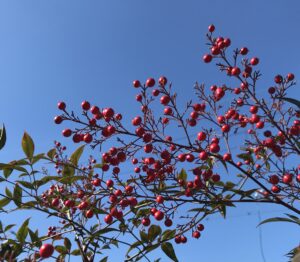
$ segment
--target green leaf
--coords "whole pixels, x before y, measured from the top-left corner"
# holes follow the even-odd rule
[[[13,200],[16,205],[16,206],[20,207],[22,203],[22,188],[18,185],[20,184],[16,184],[14,189],[13,196]]]
[[[79,249],[76,249],[72,251],[71,254],[72,255],[76,256],[80,256],[81,254]]]
[[[271,218],[264,220],[257,225],[259,226],[266,223],[275,222],[287,222],[294,223],[298,225],[300,225],[299,223],[292,219],[287,218],[276,217],[272,218]]]
[[[9,190],[6,186],[5,193],[8,198],[12,198],[12,194],[10,190]]]
[[[69,165],[67,164],[65,165],[64,166],[64,167],[62,171],[62,175],[65,176],[73,176],[75,173],[75,169]]]
[[[133,243],[128,250],[126,254],[127,256],[130,252],[131,251],[140,245],[142,245],[142,242],[140,241],[136,241],[138,242]]]
[[[75,182],[75,181],[82,180],[86,178],[85,176],[68,176],[64,177],[58,180],[58,182],[62,183],[63,184],[71,184]]]
[[[32,244],[33,242],[36,247],[40,247],[42,244],[42,243],[38,236],[38,231],[33,232],[29,227],[28,230],[29,234]]]
[[[142,242],[148,242],[148,237],[147,233],[141,230],[140,233],[140,235]]]
[[[0,150],[5,146],[6,142],[6,130],[4,124],[3,125],[2,129],[0,129]]]
[[[67,249],[69,252],[71,250],[71,246],[72,246],[71,242],[68,238],[64,238],[64,245]]]
[[[44,156],[44,153],[40,153],[42,154],[39,154],[33,157],[32,162],[32,164],[34,164],[40,160],[44,158],[45,154]]]
[[[56,153],[56,149],[54,148],[52,149],[47,152],[47,155],[52,161]]]
[[[148,230],[148,239],[150,242],[154,241],[156,237],[160,235],[162,231],[160,226],[155,225],[151,225],[149,229]]]
[[[34,152],[34,143],[32,139],[27,132],[25,132],[22,139],[22,147],[25,154],[29,159],[32,159]]]
[[[67,254],[68,252],[67,248],[65,246],[57,245],[59,246],[55,246],[55,249],[58,253],[63,254]]]
[[[83,145],[81,146],[75,150],[73,154],[71,155],[70,160],[76,167],[78,164],[78,162],[83,152],[85,145]]]
[[[293,104],[297,106],[299,109],[300,107],[300,101],[292,98],[278,98],[279,100],[283,100]]]
[[[180,172],[181,173],[179,173],[177,178],[180,179],[184,180],[185,182],[187,179],[187,174],[186,170],[182,168]]]
[[[247,153],[241,153],[243,154],[238,154],[237,157],[244,160],[249,160],[252,164],[253,162],[253,156],[252,158],[251,154]]]
[[[116,232],[119,232],[119,230],[114,228],[104,228],[97,231],[97,232],[92,235],[95,236],[99,236],[109,232],[114,232],[112,231]]]
[[[98,262],[107,262],[108,261],[108,257],[107,256],[103,258]]]
[[[4,232],[9,231],[13,226],[14,228],[15,224],[9,224],[11,225],[7,225],[4,229]]]
[[[62,177],[58,176],[46,176],[41,179],[36,181],[35,181],[34,185],[38,186],[39,187],[46,184],[51,181],[53,180],[56,181],[60,182],[61,179],[62,181]]]
[[[165,241],[163,240],[168,240],[172,239],[175,235],[176,234],[176,230],[174,229],[175,230],[171,230],[167,229],[169,230],[164,231],[162,235],[162,240]]]
[[[2,208],[4,207],[10,203],[11,199],[7,198],[2,198],[4,199],[0,199],[0,209],[4,209]]]
[[[15,181],[18,183],[25,187],[25,188],[30,189],[34,189],[34,187],[32,183],[25,181]]]
[[[296,222],[300,225],[300,219],[299,218],[295,216],[290,214],[286,214],[286,215]]]
[[[17,239],[22,243],[24,243],[28,233],[28,226],[30,218],[29,218],[27,219],[26,219],[16,234]]]
[[[169,242],[164,242],[163,244],[162,242],[161,248],[164,253],[171,259],[176,262],[178,262],[178,260],[176,256],[175,252],[171,243]]]
[[[146,252],[147,253],[148,253],[154,250],[160,246],[160,243],[158,243],[156,244],[147,246],[145,250]]]
[[[3,174],[5,178],[7,178],[12,174],[13,170],[12,168],[4,168],[3,170]]]
[[[92,167],[102,169],[103,165],[104,164],[98,164],[100,163],[96,164]]]

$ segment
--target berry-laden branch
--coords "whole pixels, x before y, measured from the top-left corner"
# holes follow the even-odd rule
[[[207,39],[209,52],[202,57],[205,63],[216,62],[216,67],[228,76],[226,83],[213,83],[209,89],[203,84],[195,84],[196,101],[187,101],[185,108],[178,107],[178,98],[167,78],[162,75],[157,81],[149,77],[145,83],[135,80],[132,85],[138,92],[135,98],[140,107],[140,113],[133,117],[131,123],[124,123],[122,114],[110,107],[102,107],[83,100],[81,115],[69,110],[64,102],[58,102],[58,108],[62,113],[53,119],[56,124],[73,124],[74,128],[65,128],[62,132],[63,137],[71,137],[74,143],[81,144],[71,156],[66,155],[66,147],[59,142],[46,154],[34,155],[34,144],[28,133],[23,136],[22,145],[26,158],[0,165],[4,175],[1,181],[9,186],[0,201],[0,208],[11,213],[26,207],[59,218],[61,226],[50,226],[46,237],[52,239],[52,243],[41,243],[45,239],[29,228],[28,223],[21,226],[16,235],[17,239],[5,244],[7,251],[14,249],[14,258],[22,254],[22,248],[30,243],[31,256],[45,258],[56,256],[62,260],[73,255],[80,255],[83,261],[97,261],[100,256],[104,262],[107,257],[102,257],[107,249],[120,244],[128,246],[125,261],[149,260],[148,253],[160,247],[166,255],[174,261],[178,261],[171,240],[178,244],[188,242],[188,234],[198,239],[205,228],[201,221],[207,216],[218,213],[226,217],[227,208],[242,203],[271,203],[283,206],[292,213],[285,221],[290,220],[299,224],[296,215],[300,214],[298,206],[300,182],[299,168],[294,164],[298,159],[300,151],[299,137],[300,133],[300,102],[287,97],[289,89],[295,85],[293,73],[289,73],[286,77],[276,74],[273,85],[264,93],[257,90],[262,73],[257,69],[260,58],[248,56],[248,47],[236,48],[230,56],[231,39],[214,36],[215,26],[208,27]],[[87,144],[94,150],[100,148],[103,157],[90,156],[86,164],[79,161]],[[50,165],[40,171],[34,169],[35,163],[45,159]],[[1,223],[3,238],[9,238]],[[230,180],[221,174],[231,172]],[[78,247],[73,250],[72,243],[76,243]],[[75,241],[68,240],[72,233]]]

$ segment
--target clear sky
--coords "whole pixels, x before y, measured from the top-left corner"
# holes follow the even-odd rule
[[[7,128],[8,140],[5,150],[0,151],[0,162],[21,158],[20,141],[23,131],[27,130],[37,142],[37,150],[42,153],[51,147],[54,139],[65,140],[60,137],[61,127],[53,125],[53,118],[57,113],[56,102],[63,99],[70,108],[78,110],[80,102],[86,99],[103,107],[112,106],[124,114],[126,119],[131,119],[139,109],[132,106],[136,91],[131,88],[132,80],[139,79],[143,81],[149,76],[158,77],[163,74],[173,81],[173,85],[182,101],[192,98],[194,81],[204,82],[208,85],[224,80],[213,65],[205,65],[201,59],[206,50],[205,35],[209,24],[214,23],[218,33],[231,37],[234,46],[239,47],[245,45],[249,47],[250,51],[261,59],[260,67],[264,76],[260,86],[262,90],[271,85],[274,74],[293,72],[299,77],[300,55],[298,48],[300,40],[300,2],[296,0],[253,0],[249,1],[235,0],[188,0],[184,1],[174,0],[91,0],[87,1],[71,0],[35,0],[17,1],[0,1],[0,122],[4,122]],[[180,261],[219,262],[263,262],[260,252],[257,210],[259,209],[263,218],[281,214],[282,208],[274,206],[269,207],[252,205],[229,211],[228,220],[212,219],[206,222],[207,229],[199,241],[191,240],[188,245],[177,246],[177,253]],[[267,262],[283,262],[287,260],[283,255],[299,243],[299,230],[293,226],[282,224],[270,224],[262,227],[263,248]],[[114,252],[112,261],[122,261],[123,256]],[[300,97],[299,87],[297,85],[291,95]],[[163,255],[163,262],[169,260]]]

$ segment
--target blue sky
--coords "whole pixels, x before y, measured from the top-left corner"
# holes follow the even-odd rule
[[[0,1],[0,122],[4,122],[7,128],[8,136],[7,146],[0,154],[1,162],[21,158],[20,141],[23,131],[27,130],[37,142],[37,151],[43,152],[51,147],[55,138],[67,143],[60,135],[61,127],[53,124],[53,117],[57,114],[56,103],[63,99],[71,109],[79,110],[80,102],[86,99],[103,107],[111,106],[123,113],[128,120],[138,112],[138,107],[132,106],[136,90],[130,87],[133,79],[144,81],[149,76],[158,77],[163,74],[171,80],[182,101],[193,98],[193,85],[196,80],[207,84],[220,83],[225,80],[213,65],[205,65],[201,59],[206,50],[205,35],[208,25],[214,22],[218,34],[230,37],[235,47],[248,46],[252,54],[261,58],[260,66],[263,76],[260,86],[263,91],[271,85],[274,74],[293,72],[298,75],[300,64],[298,45],[300,40],[299,21],[300,1],[264,1],[254,0],[250,1],[192,0],[185,1],[173,0],[139,0],[81,1],[75,0],[53,1]],[[207,220],[207,229],[200,241],[190,241],[190,245],[178,246],[178,258],[182,261],[225,262],[262,262],[258,241],[259,236],[257,215],[247,215],[248,211],[254,214],[259,210],[264,218],[280,214],[284,209],[274,206],[248,206],[229,211],[229,220],[215,219]],[[299,242],[299,230],[293,226],[282,224],[262,226],[263,246],[267,262],[283,262],[287,260],[282,255]],[[300,93],[297,85],[290,95],[299,97]],[[114,261],[122,261],[122,257],[114,254]]]

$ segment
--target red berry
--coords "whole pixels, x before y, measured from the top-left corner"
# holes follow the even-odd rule
[[[215,46],[214,45],[211,49],[211,53],[214,55],[219,55],[221,51],[219,47]]]
[[[249,51],[247,47],[244,47],[240,49],[240,54],[243,55],[247,55],[248,51]]]
[[[222,129],[222,132],[227,133],[230,131],[230,126],[226,124],[224,125],[223,125],[221,129]]]
[[[217,143],[213,143],[209,146],[210,152],[214,153],[218,153],[220,150],[220,148],[218,144]]]
[[[226,161],[230,161],[232,158],[230,153],[225,153],[223,156],[223,160]]]
[[[56,198],[52,200],[51,205],[55,207],[57,207],[59,204],[59,198]]]
[[[250,60],[250,64],[254,66],[258,64],[259,63],[259,59],[256,57],[255,57]]]
[[[213,32],[215,30],[215,26],[212,24],[208,26],[208,30],[209,32]]]
[[[164,213],[163,212],[158,210],[159,211],[156,211],[154,215],[155,219],[159,221],[163,219],[164,217]]]
[[[198,239],[200,236],[201,235],[199,231],[194,231],[192,235],[194,238]]]
[[[143,141],[146,143],[148,143],[152,141],[152,134],[148,133],[144,133],[143,136]]]
[[[84,201],[82,202],[78,205],[79,210],[80,209],[81,210],[85,209],[89,206],[88,202]]]
[[[214,93],[214,95],[217,101],[219,101],[225,94],[225,90],[224,92],[223,88],[220,87],[216,89]]]
[[[91,143],[93,139],[92,135],[88,133],[84,135],[83,140],[83,141],[87,143]]]
[[[140,87],[141,85],[140,81],[138,80],[134,80],[133,82],[133,86],[136,88]]]
[[[194,111],[190,113],[190,117],[193,119],[197,119],[199,115],[196,111]]]
[[[86,218],[92,218],[94,214],[92,210],[87,210],[85,213]]]
[[[175,238],[175,242],[176,244],[180,244],[181,242],[181,236],[176,236]]]
[[[155,80],[152,78],[148,78],[146,82],[146,87],[153,87],[155,84]]]
[[[172,226],[173,223],[171,219],[167,218],[165,221],[165,223],[164,223],[166,227],[168,227]]]
[[[223,41],[224,45],[227,47],[229,47],[231,44],[231,40],[229,38],[225,38]]]
[[[241,72],[241,70],[237,67],[233,67],[231,70],[231,75],[238,76]]]
[[[284,175],[282,180],[284,184],[285,183],[288,184],[292,182],[293,178],[292,174],[287,173],[287,174]]]
[[[147,216],[146,218],[143,218],[141,222],[143,226],[147,226],[146,227],[150,225],[150,220]]]
[[[72,200],[66,200],[64,203],[65,206],[70,208],[75,206],[75,202]]]
[[[179,154],[178,157],[177,157],[180,162],[184,162],[186,159],[186,155],[184,154]]]
[[[287,80],[290,81],[294,80],[294,76],[295,77],[293,73],[289,73],[287,76]]]
[[[40,256],[43,258],[47,258],[51,257],[54,252],[54,248],[52,244],[43,244],[40,249],[39,252]]]
[[[153,145],[151,144],[146,144],[144,147],[145,154],[146,153],[151,153],[153,149]]]
[[[77,192],[77,197],[79,198],[83,198],[85,194],[84,191],[80,190]]]
[[[264,127],[264,122],[262,121],[260,121],[256,123],[256,128],[261,129]]]
[[[249,110],[250,113],[255,114],[258,112],[258,107],[256,106],[251,106]]]
[[[275,83],[279,84],[283,82],[283,79],[281,75],[276,75],[274,78]]]
[[[58,106],[58,109],[63,110],[65,110],[66,106],[67,105],[63,102],[59,102],[57,106]]]
[[[274,94],[276,90],[275,87],[270,87],[268,90],[269,94]]]
[[[220,180],[220,175],[216,174],[214,174],[214,176],[213,174],[211,178],[213,182],[219,182]]]
[[[143,95],[140,94],[136,95],[136,100],[139,102],[141,102],[143,97],[141,96]]]
[[[279,177],[276,175],[272,175],[271,177],[270,175],[269,182],[272,183],[274,185],[279,183]]]
[[[161,76],[158,81],[161,86],[165,86],[167,83],[167,78],[163,76]]]
[[[205,227],[204,226],[203,224],[198,224],[197,229],[197,230],[202,231],[203,231]]]
[[[195,158],[194,155],[190,154],[187,154],[186,156],[186,160],[189,162],[193,162]]]
[[[99,107],[95,106],[92,106],[90,109],[91,113],[95,115],[96,115],[100,114],[100,110]]]
[[[271,189],[272,192],[275,193],[279,193],[280,192],[280,188],[278,186],[274,185],[273,185]]]
[[[170,97],[165,95],[166,96],[162,96],[160,99],[160,103],[164,105],[167,105],[170,101]]]
[[[94,186],[100,186],[101,184],[101,179],[97,178],[93,180],[92,183]]]
[[[62,123],[63,119],[61,116],[55,116],[54,121],[57,125],[58,124]]]
[[[153,97],[154,96],[158,96],[160,93],[161,92],[157,89],[154,89],[152,92]]]
[[[135,126],[137,126],[141,124],[142,120],[143,119],[139,116],[135,117],[132,121],[132,124]]]
[[[86,111],[90,109],[90,103],[87,101],[83,101],[81,104],[82,109]]]
[[[125,190],[127,194],[131,194],[133,191],[133,187],[129,185],[128,184],[125,188]]]
[[[106,183],[107,187],[110,187],[108,188],[113,187],[114,183],[112,180],[107,180]]]
[[[243,82],[240,84],[241,90],[245,90],[248,89],[248,83],[247,82]]]
[[[164,109],[164,114],[167,115],[172,115],[173,113],[173,112],[172,108],[168,107],[167,107],[165,108]]]
[[[62,131],[62,135],[65,137],[70,137],[72,133],[71,129],[65,129]]]
[[[207,160],[208,156],[208,153],[204,151],[203,151],[199,153],[199,156],[200,160]]]
[[[135,206],[139,203],[138,202],[136,198],[135,197],[131,197],[130,199],[129,197],[130,206],[134,207]]]
[[[187,242],[187,238],[186,237],[182,235],[181,238],[181,243],[186,243]]]
[[[240,94],[241,90],[240,88],[234,88],[234,94]]]
[[[104,219],[105,223],[110,224],[112,223],[113,219],[113,218],[111,214],[107,214]]]
[[[165,201],[164,200],[163,196],[160,195],[156,197],[156,202],[160,204],[161,204]]]
[[[205,54],[203,57],[203,61],[206,63],[208,63],[212,61],[212,56],[209,54]]]
[[[198,140],[200,141],[204,141],[206,138],[206,134],[203,132],[199,132],[197,135]]]
[[[195,119],[189,119],[188,122],[189,126],[193,127],[196,126],[197,122]]]
[[[111,108],[105,108],[102,113],[105,118],[112,118],[114,115],[114,110]]]

